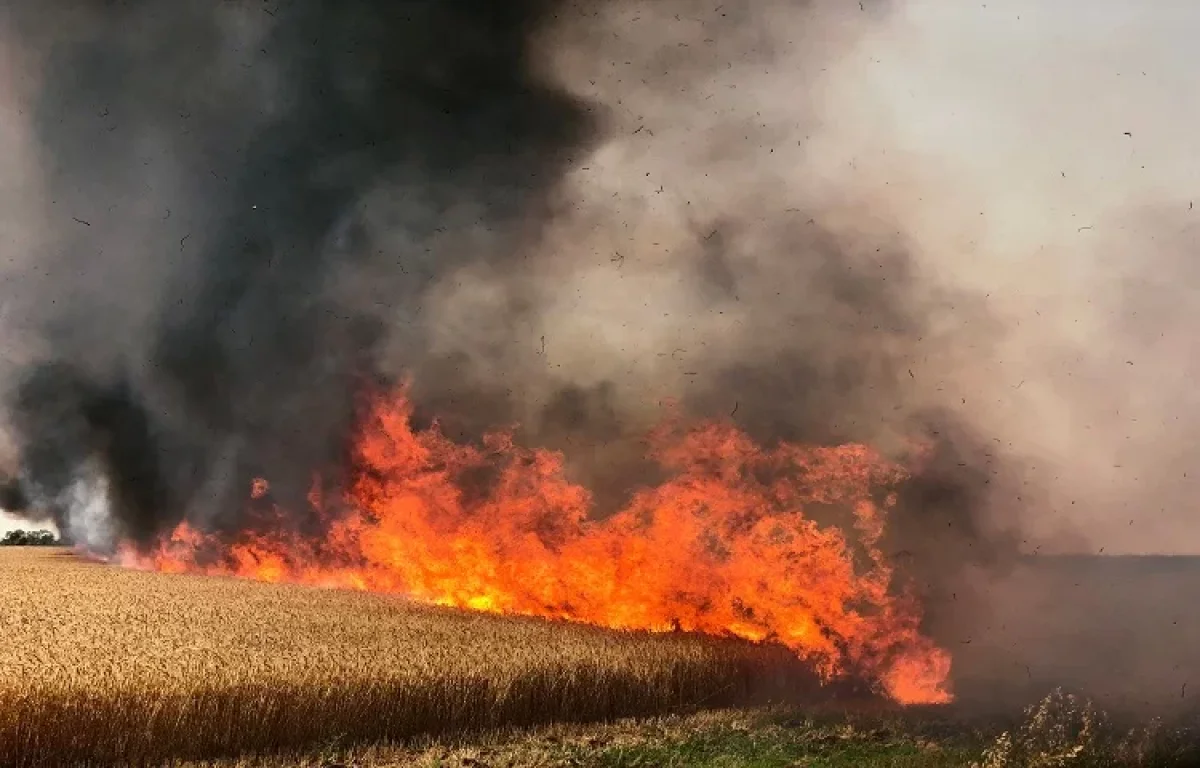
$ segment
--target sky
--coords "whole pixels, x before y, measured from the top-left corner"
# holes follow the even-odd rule
[[[44,529],[53,530],[53,526],[48,524],[33,524],[16,518],[3,512],[0,512],[0,536],[7,532],[15,529],[32,530]]]

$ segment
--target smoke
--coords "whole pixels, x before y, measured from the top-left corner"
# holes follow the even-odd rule
[[[215,525],[234,524],[248,476],[270,476],[285,502],[301,500],[311,470],[337,463],[349,430],[355,377],[374,366],[373,353],[384,339],[418,363],[424,343],[419,304],[431,281],[467,258],[498,264],[519,252],[570,152],[584,144],[590,128],[584,107],[532,74],[527,39],[548,6],[535,2],[392,2],[261,4],[193,2],[165,14],[152,3],[89,5],[53,3],[10,11],[9,53],[25,78],[37,78],[26,101],[14,98],[31,135],[21,142],[43,192],[6,280],[6,305],[22,356],[7,378],[21,461],[20,484],[33,509],[54,509],[66,531],[76,527],[72,487],[98,463],[110,481],[115,534],[145,539],[183,516]],[[473,227],[483,234],[472,243],[438,241],[441,231],[465,238]]]
[[[5,256],[0,272],[1,387],[9,506],[55,516],[61,529],[100,551],[122,537],[146,540],[184,518],[237,527],[250,477],[267,476],[284,505],[299,509],[313,469],[339,466],[362,378],[412,378],[419,414],[462,436],[517,423],[523,440],[564,450],[571,473],[595,490],[602,514],[652,474],[638,441],[672,399],[700,417],[729,417],[762,440],[867,441],[894,455],[911,454],[915,439],[935,447],[902,501],[891,537],[938,608],[965,597],[968,570],[1024,550],[1192,551],[1196,544],[1185,504],[1194,494],[1190,436],[1198,422],[1189,351],[1196,316],[1191,191],[1200,175],[1188,149],[1200,108],[1190,84],[1198,64],[1185,53],[1200,12],[1107,0],[1081,15],[1028,3],[951,9],[929,2],[577,2],[196,2],[48,3],[6,7],[0,38],[0,207]],[[939,632],[958,632],[988,610],[964,619],[959,607]]]

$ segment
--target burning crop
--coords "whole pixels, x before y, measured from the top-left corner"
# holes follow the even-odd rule
[[[256,479],[248,493],[246,518],[259,524],[232,534],[208,533],[186,522],[148,548],[126,546],[118,558],[126,564],[170,572],[195,572],[403,594],[428,603],[498,613],[562,619],[616,629],[699,632],[783,644],[829,679],[852,674],[874,682],[901,704],[947,702],[950,657],[921,634],[918,602],[897,587],[894,572],[880,548],[880,538],[905,470],[865,446],[809,447],[783,442],[765,449],[728,423],[687,424],[674,416],[649,435],[646,448],[667,479],[636,492],[625,507],[603,520],[592,517],[590,492],[567,479],[560,453],[517,446],[511,433],[492,432],[478,445],[455,443],[436,426],[413,429],[411,402],[404,390],[373,398],[360,421],[352,449],[352,479],[343,498],[325,499],[318,480],[308,499],[323,531],[314,537],[286,527],[291,514],[271,502],[268,479]],[[847,523],[818,522],[842,511]]]

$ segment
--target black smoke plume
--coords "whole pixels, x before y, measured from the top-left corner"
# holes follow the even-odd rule
[[[119,534],[144,541],[187,514],[228,525],[251,476],[271,477],[283,503],[302,499],[308,472],[337,463],[350,427],[356,382],[371,371],[373,353],[385,332],[377,301],[398,312],[414,311],[422,289],[469,254],[427,248],[428,239],[462,211],[472,209],[476,226],[535,225],[565,161],[586,144],[591,130],[585,107],[532,72],[528,41],[554,3],[426,0],[333,2],[310,0],[277,4],[150,3],[42,3],[12,12],[17,36],[45,71],[31,109],[62,237],[35,257],[45,277],[31,279],[40,295],[28,318],[46,348],[18,372],[10,418],[21,456],[18,485],[10,484],[10,501],[53,513],[64,533],[92,537],[70,517],[77,485],[89,477],[106,484]],[[410,247],[382,249],[366,240],[362,201],[380,191],[405,198],[387,227],[404,231]],[[368,275],[376,295],[367,307],[338,296],[336,285]],[[487,259],[511,258],[522,238],[515,232],[506,244],[492,243]],[[422,341],[415,331],[406,340],[415,354]]]

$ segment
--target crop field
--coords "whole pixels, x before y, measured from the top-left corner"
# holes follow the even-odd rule
[[[62,550],[0,549],[0,765],[20,768],[69,764],[73,761],[148,763],[294,750],[320,744],[382,740],[552,722],[596,720],[739,703],[776,686],[797,687],[805,675],[786,651],[681,634],[615,633],[582,626],[483,615],[413,605],[397,598],[296,586],[273,586],[232,579],[144,573],[79,560]]]
[[[1110,720],[1084,698],[1029,688],[1021,706],[983,713],[965,705],[897,708],[822,688],[786,650],[681,633],[657,634],[606,631],[579,625],[419,606],[395,597],[225,578],[149,573],[88,562],[61,550],[6,548],[0,559],[0,765],[27,768],[84,764],[234,768],[438,766],[849,766],[1200,765],[1197,733],[1177,717],[1169,725]],[[1091,565],[1105,578],[1180,586],[1178,563],[1116,562]],[[975,702],[1005,690],[996,669],[963,649],[959,683]],[[1038,581],[1074,589],[1086,564],[1051,563]],[[1113,613],[1086,603],[1041,629],[1058,638],[1056,624],[1088,615],[1107,623]],[[1052,659],[1046,639],[1032,639],[1014,652]],[[1120,593],[1104,590],[1128,618],[1136,612]],[[1140,622],[1156,635],[1163,634],[1148,606]],[[1087,653],[1087,641],[1075,641],[1076,654]]]

